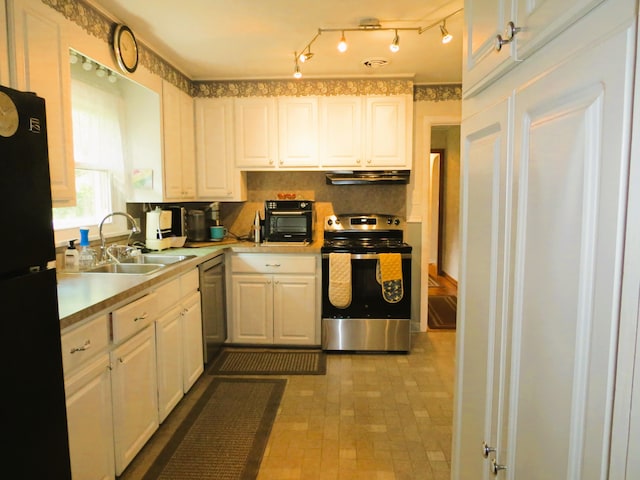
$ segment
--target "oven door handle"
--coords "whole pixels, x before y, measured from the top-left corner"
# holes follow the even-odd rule
[[[269,214],[272,216],[284,215],[297,216],[302,216],[307,214],[309,212],[305,211],[290,211],[276,210],[274,211],[269,211]]]
[[[351,254],[351,260],[379,260],[379,254],[375,253],[369,253],[367,254]],[[401,256],[402,259],[410,259],[412,258],[410,253],[402,253]],[[321,258],[329,258],[330,253],[323,253]],[[350,253],[348,252],[340,252],[343,253]]]

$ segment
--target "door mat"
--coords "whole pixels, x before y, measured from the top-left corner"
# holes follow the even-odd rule
[[[215,378],[167,444],[145,475],[142,480],[252,480],[257,477],[261,461],[286,384],[285,379],[231,379]]]
[[[441,286],[430,274],[428,277],[428,287],[439,287]]]
[[[315,350],[287,351],[253,350],[223,350],[212,366],[208,373],[212,375],[324,375],[326,371],[326,356],[324,352]]]
[[[447,295],[438,296],[436,295],[429,295],[428,302],[428,327],[432,329],[456,329],[456,324],[457,300],[457,296]]]

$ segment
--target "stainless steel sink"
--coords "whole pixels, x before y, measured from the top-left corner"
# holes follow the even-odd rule
[[[109,264],[103,264],[86,271],[84,273],[102,273],[125,274],[149,274],[157,271],[167,266],[163,264],[141,263],[111,263]]]
[[[141,255],[137,257],[130,258],[122,261],[123,263],[134,264],[153,264],[168,265],[181,262],[195,257],[195,255],[169,255],[147,253]]]

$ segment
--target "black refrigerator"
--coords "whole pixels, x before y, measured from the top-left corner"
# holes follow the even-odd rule
[[[52,221],[52,207],[44,99],[32,93],[20,92],[0,85],[0,190],[4,204],[1,217],[2,231],[0,238],[0,303],[1,321],[0,366],[2,395],[0,430],[4,441],[0,453],[2,468],[15,472],[10,478],[29,479],[71,479],[61,346],[55,269],[46,267],[56,257]]]

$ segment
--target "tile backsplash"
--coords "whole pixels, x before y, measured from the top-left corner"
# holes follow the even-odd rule
[[[324,216],[336,213],[379,213],[406,216],[406,203],[407,185],[327,185],[325,172],[247,172],[247,202],[220,202],[221,221],[232,234],[238,237],[250,237],[255,211],[259,210],[262,218],[264,218],[264,200],[277,199],[277,193],[294,193],[297,199],[313,200],[315,204],[316,218],[315,241],[321,241]],[[139,218],[142,204],[129,204],[128,210]],[[185,203],[186,208],[205,208],[209,202]]]

